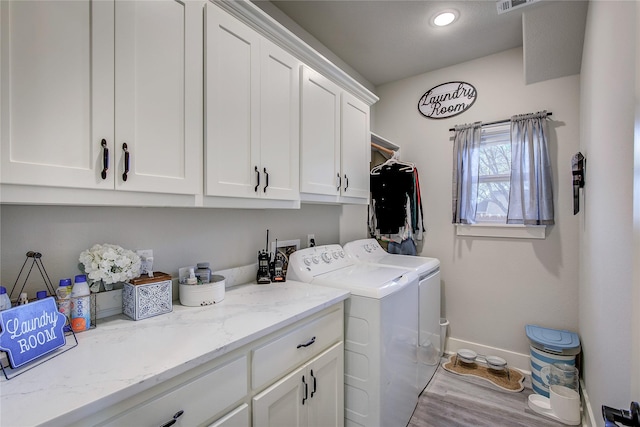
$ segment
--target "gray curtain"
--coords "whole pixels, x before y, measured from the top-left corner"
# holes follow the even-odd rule
[[[471,124],[455,126],[455,130],[453,160],[453,175],[452,202],[453,224],[471,224],[475,222],[477,199],[478,184],[479,150],[481,138],[481,121]]]
[[[515,116],[511,117],[511,171],[509,204],[507,218],[507,224],[545,225],[554,223],[553,191],[552,172],[548,151],[547,111]]]

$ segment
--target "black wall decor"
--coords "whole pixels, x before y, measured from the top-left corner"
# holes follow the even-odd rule
[[[475,102],[477,95],[475,87],[468,83],[456,81],[438,85],[432,88],[422,95],[418,103],[418,111],[425,117],[433,119],[440,119],[452,117],[462,113],[471,107]]]

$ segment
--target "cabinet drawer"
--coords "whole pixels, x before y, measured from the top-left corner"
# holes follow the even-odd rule
[[[278,336],[253,350],[252,367],[252,388],[257,389],[297,367],[341,339],[343,335],[343,310],[339,309],[311,321],[305,323],[288,332]]]
[[[229,406],[241,399],[247,394],[247,358],[243,355],[196,378],[178,387],[168,391],[111,419],[100,425],[107,426],[162,425],[170,420],[179,411],[184,411],[182,415],[178,417],[175,426],[192,426],[201,424]]]
[[[209,426],[210,427],[249,427],[250,425],[249,406],[245,403],[231,412],[227,414]]]

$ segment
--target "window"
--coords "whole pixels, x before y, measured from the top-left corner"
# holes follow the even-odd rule
[[[454,148],[454,221],[457,236],[508,237],[512,238],[545,239],[545,224],[553,224],[552,186],[546,145],[545,123],[538,118],[539,114],[530,115],[534,120],[533,125],[526,126],[519,121],[498,123],[483,125],[478,123],[457,127]],[[545,154],[536,159],[535,163],[524,162],[532,149]],[[514,181],[511,162],[514,156],[518,162]],[[520,151],[512,153],[512,137],[517,139],[514,146]],[[520,187],[511,189],[512,182],[521,183]],[[544,183],[537,180],[542,176]]]
[[[478,186],[476,216],[476,223],[506,224],[509,199],[511,161],[510,122],[501,124],[482,126],[478,168]]]

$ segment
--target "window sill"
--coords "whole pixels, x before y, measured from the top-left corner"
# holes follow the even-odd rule
[[[475,224],[471,225],[461,224],[456,224],[456,236],[475,237],[515,238],[520,239],[545,239],[546,235],[546,225],[531,225],[509,224]]]

